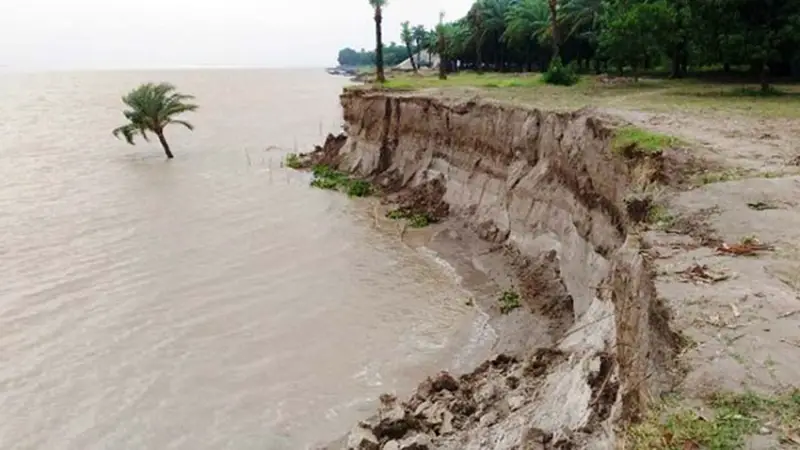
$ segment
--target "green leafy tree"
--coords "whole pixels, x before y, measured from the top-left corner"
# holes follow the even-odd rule
[[[140,135],[144,140],[149,141],[148,131],[155,134],[163,148],[167,158],[174,158],[164,134],[165,128],[172,123],[194,130],[191,123],[174,118],[182,113],[195,111],[199,106],[188,102],[194,99],[194,96],[178,93],[174,86],[168,83],[146,83],[133,90],[122,98],[123,103],[130,108],[122,112],[129,123],[114,129],[112,133],[116,138],[124,138],[129,144],[134,145],[135,136]]]
[[[674,11],[665,0],[654,0],[656,1],[639,2],[632,5],[625,1],[619,1],[606,11],[604,29],[600,37],[600,45],[604,52],[619,65],[629,64],[633,70],[634,78],[638,79],[639,69],[643,66],[649,55],[660,53],[664,41],[670,38],[669,32],[673,27]]]
[[[376,44],[376,54],[375,61],[376,67],[377,81],[381,83],[385,83],[384,61],[383,54],[382,29],[382,10],[387,4],[387,0],[368,0],[374,11],[375,32]]]
[[[405,46],[414,72],[417,72],[417,65],[414,58],[414,53],[412,47],[412,43],[414,38],[410,23],[411,22],[406,21],[401,24],[401,39]]]

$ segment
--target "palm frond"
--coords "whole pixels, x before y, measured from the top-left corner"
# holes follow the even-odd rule
[[[112,135],[117,139],[124,138],[128,144],[135,146],[134,137],[140,130],[131,124],[127,124],[117,128],[112,131]]]
[[[194,126],[190,123],[186,121],[180,120],[170,120],[169,123],[172,124],[176,124],[181,125],[185,127],[190,130],[194,130]]]

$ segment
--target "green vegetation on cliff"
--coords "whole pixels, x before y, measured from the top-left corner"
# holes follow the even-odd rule
[[[371,195],[373,191],[372,185],[368,181],[354,179],[345,173],[337,171],[326,165],[317,165],[312,168],[314,178],[309,185],[322,189],[343,191],[352,197],[365,197]]]

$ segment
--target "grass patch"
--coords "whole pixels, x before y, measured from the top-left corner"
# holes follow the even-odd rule
[[[675,222],[676,216],[670,212],[666,206],[662,204],[654,204],[649,209],[646,219],[648,223],[660,229],[665,229]]]
[[[612,150],[617,153],[623,154],[629,152],[634,148],[637,153],[652,154],[656,154],[668,148],[679,145],[681,141],[675,137],[653,132],[632,126],[627,126],[616,130],[612,142]]]
[[[707,401],[712,413],[707,417],[698,415],[694,410],[678,405],[676,400],[668,400],[653,410],[646,420],[626,430],[625,442],[626,448],[648,450],[677,450],[694,449],[727,450],[744,449],[747,436],[755,433],[765,426],[773,433],[778,433],[782,439],[794,439],[800,429],[800,390],[796,390],[774,397],[761,396],[752,392],[714,394]]]
[[[521,306],[519,293],[509,290],[505,290],[501,295],[498,301],[500,305],[500,310],[502,314],[507,314]]]
[[[447,80],[439,80],[435,72],[422,71],[419,75],[401,73],[391,74],[385,85],[373,85],[379,89],[410,91],[429,88],[438,88],[460,94],[465,87],[482,89],[485,96],[500,100],[531,104],[543,109],[572,110],[584,107],[604,107],[663,112],[683,111],[724,116],[731,114],[768,117],[800,118],[800,84],[777,84],[778,95],[760,95],[759,85],[742,83],[737,87],[728,83],[699,78],[672,79],[658,78],[643,78],[636,82],[626,82],[616,83],[607,76],[582,75],[577,83],[569,87],[550,85],[544,82],[542,73],[499,73],[489,72],[482,74],[467,71],[450,74]]]
[[[299,169],[303,167],[303,161],[297,153],[290,153],[286,155],[284,162],[285,166],[294,169]]]
[[[431,88],[464,87],[472,87],[493,89],[502,88],[521,88],[538,86],[542,84],[542,77],[538,74],[523,74],[479,73],[467,71],[449,75],[446,80],[441,80],[436,76],[406,75],[400,75],[387,79],[386,83],[374,86],[383,89],[406,91],[411,90]]]
[[[435,221],[430,215],[424,212],[414,212],[407,208],[397,208],[390,211],[386,214],[386,217],[395,220],[407,220],[410,227],[415,228],[423,228],[428,226]]]
[[[313,187],[329,190],[338,190],[347,193],[348,196],[355,197],[363,197],[371,195],[373,191],[373,187],[369,182],[350,178],[347,174],[335,170],[326,165],[317,165],[313,167],[314,178],[310,184]]]

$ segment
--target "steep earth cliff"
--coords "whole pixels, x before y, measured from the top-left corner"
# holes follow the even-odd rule
[[[505,283],[521,294],[522,306],[504,318],[495,300],[480,305],[499,321],[527,322],[534,326],[507,329],[527,330],[509,346],[500,327],[497,351],[504,353],[458,379],[444,373],[423,383],[412,397],[402,402],[386,395],[376,416],[354,427],[344,447],[364,449],[477,449],[614,448],[616,425],[639,416],[652,396],[660,394],[671,382],[679,338],[669,329],[668,314],[656,297],[649,262],[643,257],[626,202],[636,170],[630,159],[609,151],[614,126],[588,111],[569,113],[547,112],[481,100],[459,101],[418,93],[400,94],[353,89],[341,96],[347,136],[329,140],[319,154],[326,162],[380,184],[387,192],[426,198],[423,204],[453,223],[463,224],[456,239],[473,233],[501,263],[504,279],[486,271],[502,287]]]

